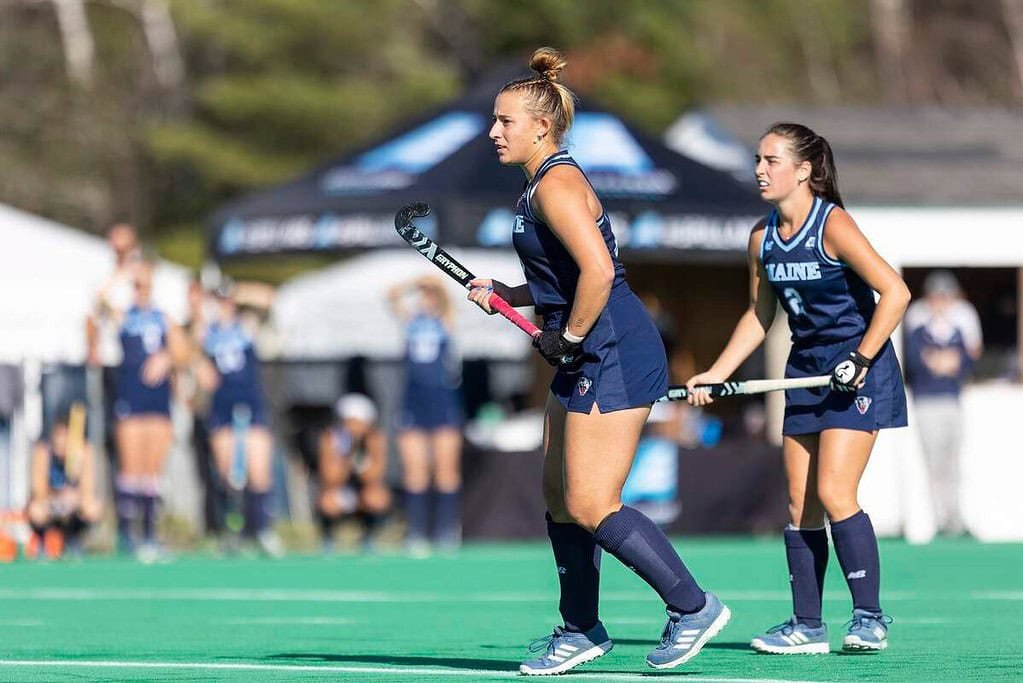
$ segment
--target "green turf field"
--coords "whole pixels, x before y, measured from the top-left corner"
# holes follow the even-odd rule
[[[0,680],[157,680],[161,681],[270,680],[462,681],[511,679],[530,639],[544,635],[556,621],[556,580],[546,545],[470,545],[457,556],[417,560],[399,556],[302,556],[282,560],[182,557],[169,564],[146,566],[124,559],[92,559],[54,563],[18,563],[0,566]],[[623,681],[674,675],[692,681],[1023,680],[1023,660],[1019,653],[1023,636],[1023,545],[982,545],[966,541],[946,541],[916,548],[899,542],[883,542],[883,606],[895,617],[889,650],[879,655],[775,656],[756,655],[746,647],[751,634],[788,616],[787,574],[780,540],[678,540],[678,546],[695,574],[733,609],[732,623],[695,659],[674,671],[654,672],[644,665],[644,654],[658,639],[664,617],[654,593],[611,558],[604,559],[602,617],[616,641],[614,652],[567,675],[586,680]],[[833,557],[824,612],[836,648],[851,605]]]

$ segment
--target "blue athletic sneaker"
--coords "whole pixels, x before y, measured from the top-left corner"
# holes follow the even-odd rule
[[[646,660],[649,666],[660,669],[674,668],[695,657],[709,640],[720,632],[730,619],[730,610],[712,593],[706,592],[706,606],[697,613],[684,615],[668,610],[668,621],[663,630],[659,646],[648,654]]]
[[[852,618],[847,624],[848,630],[843,640],[843,650],[849,652],[883,651],[888,646],[887,631],[887,625],[893,622],[891,616],[875,614],[861,609],[854,609]]]
[[[613,643],[603,625],[599,622],[586,633],[564,631],[561,626],[555,627],[552,635],[533,641],[529,647],[530,652],[544,652],[539,657],[524,661],[519,668],[520,673],[527,675],[554,675],[563,673],[575,667],[604,655],[613,648]]]
[[[758,652],[773,654],[826,654],[830,651],[826,624],[822,624],[819,628],[813,628],[797,621],[793,616],[790,620],[769,629],[763,634],[755,637],[751,642],[751,647]]]

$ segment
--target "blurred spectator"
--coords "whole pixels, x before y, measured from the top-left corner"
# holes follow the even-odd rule
[[[640,296],[641,300],[652,318],[660,336],[665,349],[666,357],[671,360],[678,345],[678,332],[675,320],[671,313],[663,305],[658,295],[652,292],[646,292]]]
[[[207,422],[212,393],[199,382],[200,369],[205,360],[203,349],[206,327],[214,316],[215,302],[207,296],[199,279],[194,279],[189,283],[188,298],[189,317],[184,326],[190,349],[189,364],[178,376],[177,389],[192,417],[192,435],[191,444],[194,452],[197,471],[202,489],[204,532],[218,538],[225,529],[225,516],[226,496],[223,485],[217,473],[210,444]]]
[[[683,402],[656,402],[652,407],[638,444],[635,457],[621,494],[622,503],[638,509],[659,525],[669,525],[679,514],[681,507],[678,497],[679,423],[683,418],[681,414],[691,407]]]
[[[114,270],[96,292],[92,311],[86,320],[87,365],[102,368],[103,412],[104,433],[103,442],[108,459],[112,462],[116,462],[116,452],[114,400],[117,380],[117,369],[121,361],[121,350],[118,339],[119,329],[124,312],[131,306],[134,299],[133,289],[135,272],[141,260],[141,253],[135,228],[127,223],[116,223],[107,230],[107,240],[114,257]]]
[[[369,398],[361,394],[347,394],[338,401],[336,407],[337,421],[321,433],[318,452],[319,492],[317,507],[323,535],[323,545],[325,552],[333,549],[335,525],[344,517],[354,515],[361,521],[364,529],[363,545],[371,550],[379,523],[391,507],[391,493],[385,482],[387,467],[387,438],[377,424],[377,409]]]
[[[245,527],[238,529],[244,538],[254,539],[265,553],[275,557],[283,555],[283,546],[271,527],[271,491],[273,482],[272,441],[265,399],[261,385],[259,363],[253,342],[253,332],[245,328],[240,321],[234,283],[225,279],[214,292],[217,302],[216,319],[205,326],[201,342],[207,358],[200,364],[198,378],[203,389],[212,393],[207,423],[214,458],[219,476],[227,485],[230,499],[240,498]]]
[[[134,304],[124,312],[113,311],[112,315],[120,320],[121,363],[117,372],[114,407],[118,465],[115,486],[119,544],[122,551],[136,552],[142,561],[155,561],[161,553],[156,541],[156,515],[164,464],[173,441],[173,431],[170,417],[171,397],[171,373],[174,367],[184,365],[188,358],[187,343],[181,331],[152,301],[153,263],[143,262],[134,269]],[[141,540],[135,527],[141,524]]]
[[[433,540],[440,547],[451,549],[460,545],[461,531],[460,510],[462,425],[463,417],[458,375],[451,348],[451,306],[442,282],[431,276],[395,285],[390,289],[388,297],[395,315],[406,324],[405,383],[398,445],[402,463],[405,494],[405,511],[408,522],[407,547],[412,554],[423,555],[429,552],[431,493],[431,482],[433,487]]]
[[[80,550],[80,537],[89,525],[99,520],[102,506],[95,495],[95,464],[91,447],[85,439],[86,412],[84,404],[76,403],[69,409],[60,410],[56,417],[48,440],[40,441],[32,451],[30,499],[27,508],[27,515],[32,532],[26,551],[28,557],[37,557],[41,547],[49,558],[60,557],[65,546],[74,551]]]
[[[906,362],[906,375],[913,392],[917,424],[927,464],[934,507],[939,531],[950,534],[962,534],[964,530],[959,501],[960,475],[959,453],[963,426],[959,397],[963,385],[970,375],[975,361],[980,355],[982,342],[977,314],[972,305],[963,299],[958,283],[952,274],[946,271],[935,271],[928,275],[924,284],[924,298],[914,304],[915,312],[911,321],[907,313]]]

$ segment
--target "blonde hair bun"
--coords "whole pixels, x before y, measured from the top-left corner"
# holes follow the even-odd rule
[[[541,47],[534,52],[531,57],[529,63],[530,68],[545,79],[552,82],[556,82],[559,75],[568,63],[562,54],[557,50],[551,47]]]

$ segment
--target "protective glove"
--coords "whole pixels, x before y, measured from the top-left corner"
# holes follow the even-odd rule
[[[856,351],[851,351],[848,358],[839,363],[833,370],[831,385],[832,390],[846,392],[855,392],[864,384],[865,378],[874,360],[864,356]]]
[[[543,358],[551,365],[555,367],[570,367],[574,365],[581,355],[581,348],[582,344],[570,341],[563,336],[563,330],[544,330],[540,335],[533,339],[533,343]]]

